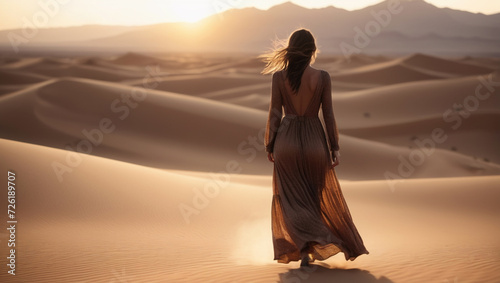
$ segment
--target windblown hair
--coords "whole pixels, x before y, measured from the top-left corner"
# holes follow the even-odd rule
[[[260,56],[266,64],[266,66],[262,72],[262,74],[268,74],[283,70],[285,70],[286,76],[294,93],[297,94],[301,84],[301,79],[304,72],[308,65],[314,62],[317,51],[315,39],[311,32],[306,29],[300,29],[293,32],[288,39],[288,46],[279,48],[275,46],[274,50],[269,53]]]

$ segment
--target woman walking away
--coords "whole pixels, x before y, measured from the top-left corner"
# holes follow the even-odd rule
[[[267,63],[264,74],[272,73],[272,94],[265,136],[265,145],[269,160],[274,163],[272,213],[272,229],[275,260],[281,263],[301,260],[301,266],[306,266],[314,260],[324,260],[340,252],[344,253],[346,260],[353,260],[360,255],[369,253],[365,247],[352,219],[333,168],[339,164],[339,137],[333,112],[330,75],[326,71],[314,69],[310,66],[314,61],[317,51],[314,37],[309,30],[301,29],[290,34],[287,48],[278,49],[264,56]],[[321,106],[325,125],[324,129],[318,114]],[[283,109],[286,114],[282,118]]]

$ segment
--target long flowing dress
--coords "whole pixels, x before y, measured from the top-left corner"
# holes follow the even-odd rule
[[[357,256],[368,253],[353,222],[334,170],[331,166],[331,151],[339,149],[337,128],[333,112],[330,75],[326,71],[322,71],[314,93],[309,94],[307,108],[301,113],[296,111],[301,106],[285,86],[286,81],[284,71],[273,73],[271,101],[266,129],[265,140],[266,151],[274,155],[272,214],[272,230],[275,260],[281,263],[287,263],[301,259],[301,251],[307,251],[313,259],[324,260],[340,252],[344,253],[346,260],[354,260]],[[324,127],[319,117],[320,105],[323,115]],[[283,118],[283,107],[285,114]]]

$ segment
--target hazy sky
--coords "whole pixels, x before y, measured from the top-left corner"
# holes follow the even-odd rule
[[[285,2],[287,0],[0,0],[0,29],[10,29],[23,27],[26,23],[42,27],[55,27],[94,24],[117,25],[142,25],[162,22],[195,21],[207,16],[232,8],[255,7],[262,9],[267,9],[272,6]],[[426,0],[439,7],[447,7],[474,12],[481,12],[487,14],[492,14],[500,12],[500,0]],[[356,10],[382,1],[380,0],[295,0],[291,1],[304,7],[315,8],[326,7],[331,5],[349,10]],[[46,7],[42,7],[43,2]]]

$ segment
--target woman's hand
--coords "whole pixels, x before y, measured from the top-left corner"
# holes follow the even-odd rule
[[[272,152],[268,152],[268,159],[270,162],[274,162],[273,152],[272,154]]]
[[[340,154],[339,151],[334,151],[333,153],[333,157],[332,168],[337,167],[335,166],[339,165],[339,158]]]

